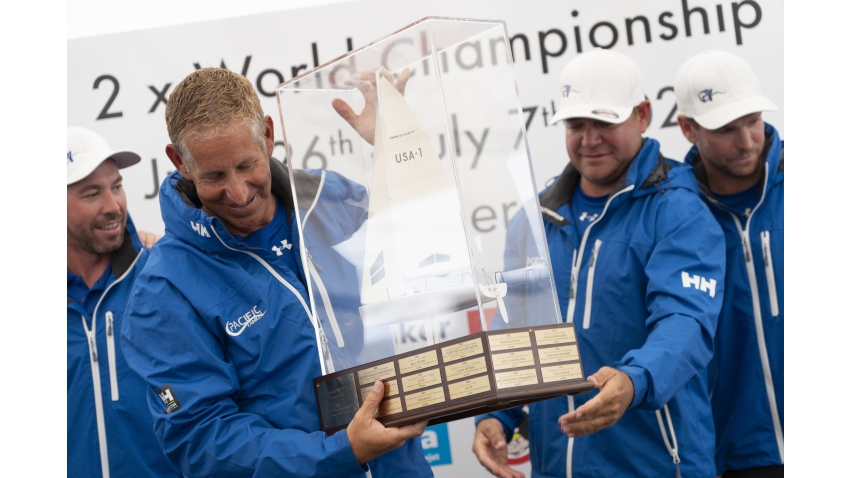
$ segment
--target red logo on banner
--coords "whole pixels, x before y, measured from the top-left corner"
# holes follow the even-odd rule
[[[528,417],[529,409],[528,405],[523,405],[523,411],[525,415],[523,422],[516,428],[513,436],[510,442],[507,446],[508,462],[509,465],[518,465],[530,461],[530,453],[529,428]]]
[[[470,334],[476,333],[482,331],[479,310],[469,310],[467,313],[468,325]],[[498,308],[493,307],[484,309],[488,331]]]

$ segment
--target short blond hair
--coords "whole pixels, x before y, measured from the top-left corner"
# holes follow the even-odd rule
[[[243,76],[223,68],[201,68],[190,74],[176,85],[168,100],[165,113],[168,134],[177,154],[181,156],[187,165],[193,165],[194,161],[187,146],[187,141],[194,137],[212,138],[229,131],[234,127],[245,124],[251,128],[254,141],[265,149],[265,125],[263,111],[257,94],[252,84]]]

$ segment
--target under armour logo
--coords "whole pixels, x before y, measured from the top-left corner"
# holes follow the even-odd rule
[[[714,92],[713,89],[704,89],[699,92],[699,98],[702,103],[713,101],[713,95],[723,94],[726,92]]]
[[[281,256],[283,253],[283,249],[291,250],[292,245],[285,239],[281,241],[281,246],[275,246],[271,248],[275,252],[277,256]]]
[[[586,221],[584,220],[591,221],[591,222],[595,220],[599,217],[599,213],[591,215],[590,216],[587,212],[583,212],[579,218],[580,221]]]
[[[72,153],[73,152],[69,151],[67,153],[67,159],[69,162],[73,162],[74,161],[73,158]]]

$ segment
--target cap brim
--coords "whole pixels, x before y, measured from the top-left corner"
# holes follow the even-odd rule
[[[769,111],[777,111],[778,109],[775,104],[764,96],[757,96],[723,106],[701,115],[694,116],[693,119],[701,126],[710,130],[715,130],[740,118],[746,115],[758,112]]]
[[[119,169],[122,169],[136,164],[141,161],[141,157],[137,153],[130,151],[124,151],[111,154],[101,162],[90,161],[67,177],[67,186],[86,178],[90,174],[106,160],[109,159],[113,159],[116,163]]]
[[[634,107],[615,106],[598,104],[573,104],[575,105],[564,106],[558,109],[551,121],[552,124],[562,120],[576,118],[588,118],[614,124],[620,124],[626,121],[632,113]]]

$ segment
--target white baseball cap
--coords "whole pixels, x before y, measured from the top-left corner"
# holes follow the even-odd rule
[[[137,153],[130,151],[113,152],[105,140],[94,132],[81,127],[69,127],[67,131],[67,186],[75,183],[85,178],[104,161],[111,158],[117,163],[119,169],[134,165],[142,159]]]
[[[633,109],[646,99],[643,86],[643,79],[637,64],[626,55],[610,50],[596,48],[586,53],[581,54],[567,64],[560,74],[558,86],[559,103],[557,113],[553,116],[552,123],[571,118],[589,118],[615,124],[623,123],[632,113]]]
[[[679,112],[685,116],[694,119],[700,126],[712,130],[717,129],[741,117],[752,113],[766,111],[777,111],[776,105],[762,94],[761,85],[753,69],[740,57],[724,51],[706,50],[687,60],[678,71],[675,82],[675,90]]]

